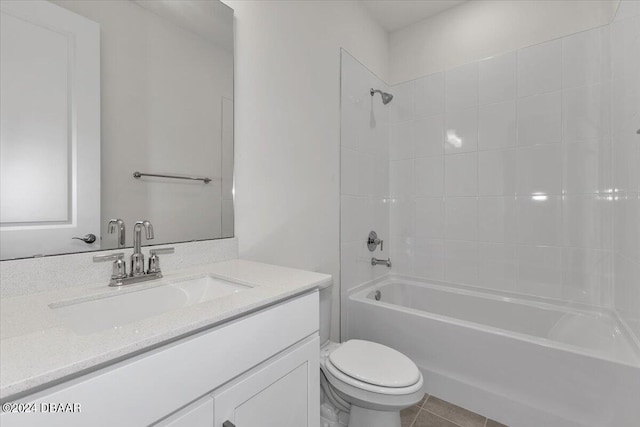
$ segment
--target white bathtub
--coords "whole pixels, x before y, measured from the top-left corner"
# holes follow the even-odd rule
[[[640,351],[637,344],[614,314],[589,307],[555,304],[539,299],[525,299],[511,295],[440,283],[428,283],[391,276],[349,292],[346,327],[347,338],[361,338],[380,342],[402,351],[414,360],[425,376],[425,391],[515,427],[591,426],[596,427],[640,427]]]

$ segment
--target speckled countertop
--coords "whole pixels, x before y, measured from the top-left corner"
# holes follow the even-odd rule
[[[39,389],[46,385],[104,365],[145,349],[157,346],[165,342],[223,322],[230,319],[313,289],[330,285],[332,279],[329,275],[240,260],[232,260],[166,273],[161,282],[168,282],[208,274],[212,276],[253,287],[240,292],[186,307],[176,309],[140,320],[88,334],[79,334],[69,327],[49,305],[67,301],[99,299],[105,296],[139,291],[160,285],[158,281],[154,281],[126,286],[122,289],[108,287],[104,282],[91,287],[72,288],[43,293],[0,299],[0,397],[3,401],[10,400],[11,396]]]

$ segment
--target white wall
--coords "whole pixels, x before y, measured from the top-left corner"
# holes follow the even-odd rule
[[[235,174],[236,234],[240,242],[240,258],[249,259],[328,273],[334,277],[334,306],[333,339],[338,337],[339,253],[339,235],[340,87],[340,47],[344,48],[365,62],[379,76],[386,78],[388,37],[385,31],[371,20],[358,2],[290,1],[226,1],[235,11],[236,28],[235,115]]]
[[[640,136],[636,133],[640,127],[640,38],[640,1],[623,1],[614,21],[611,25],[612,79],[612,121],[613,185],[616,190],[614,205],[614,297],[615,307],[635,333],[636,337],[640,341],[640,153]]]
[[[550,1],[528,0],[511,1],[495,0],[474,0],[448,10],[435,16],[394,32],[390,36],[390,83],[394,84],[482,59],[609,23],[614,14],[618,2],[614,0],[595,1],[575,0],[558,0]]]

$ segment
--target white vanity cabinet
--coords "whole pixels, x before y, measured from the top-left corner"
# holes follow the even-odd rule
[[[44,403],[80,403],[80,413],[34,413],[26,414],[2,413],[0,423],[3,427],[22,426],[93,426],[119,426],[224,427],[234,425],[238,427],[300,426],[319,427],[319,376],[318,291],[293,298],[168,344],[15,401],[23,403],[35,402],[37,408]]]

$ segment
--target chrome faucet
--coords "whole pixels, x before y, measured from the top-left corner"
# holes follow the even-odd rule
[[[381,265],[385,265],[389,268],[391,268],[392,264],[390,258],[389,258],[386,260],[382,259],[378,259],[374,257],[372,257],[371,260],[371,265],[374,266],[381,264]]]
[[[133,277],[141,276],[145,274],[144,265],[144,256],[141,251],[142,228],[145,229],[147,240],[151,240],[154,238],[153,227],[149,221],[145,220],[146,221],[137,221],[134,226],[134,235],[133,240],[134,248],[133,253],[131,256],[131,271],[130,275]]]
[[[124,221],[121,219],[111,219],[108,224],[108,234],[114,234],[118,230],[117,244],[118,249],[125,247],[125,242],[126,238]]]
[[[137,221],[134,226],[134,248],[131,257],[131,269],[128,275],[126,271],[126,264],[124,260],[124,253],[117,253],[98,256],[93,257],[94,262],[113,261],[113,266],[111,278],[109,286],[121,286],[134,283],[161,278],[162,276],[158,254],[170,253],[174,253],[174,248],[160,248],[150,250],[149,267],[146,273],[144,267],[144,256],[141,251],[142,230],[144,227],[146,239],[150,240],[154,238],[153,226],[150,222],[146,221]],[[109,233],[115,232],[116,227],[119,227],[120,234],[124,232],[124,223],[119,219],[109,221]],[[117,243],[124,245],[124,238]]]

